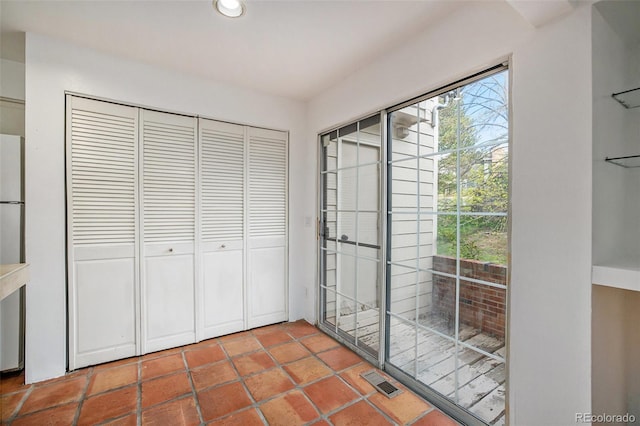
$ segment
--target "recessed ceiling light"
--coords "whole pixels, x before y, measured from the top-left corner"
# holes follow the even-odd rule
[[[239,17],[243,15],[245,11],[245,7],[242,0],[214,0],[213,3],[217,11],[225,16],[234,18]]]

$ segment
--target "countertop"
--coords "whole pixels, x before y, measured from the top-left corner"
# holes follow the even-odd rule
[[[27,284],[29,280],[29,265],[25,263],[18,264],[6,264],[0,265],[0,301],[21,287]]]

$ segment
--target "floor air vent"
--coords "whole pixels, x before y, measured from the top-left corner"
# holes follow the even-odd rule
[[[397,388],[378,373],[374,369],[369,371],[361,374],[361,378],[362,377],[373,386],[380,392],[390,398],[394,397],[401,393],[401,390]]]

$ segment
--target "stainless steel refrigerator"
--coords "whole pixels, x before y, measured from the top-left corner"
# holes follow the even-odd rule
[[[20,136],[8,135],[0,135],[0,264],[12,264],[24,262],[24,155],[24,140]],[[24,288],[15,292],[0,302],[0,371],[6,371],[24,368]]]

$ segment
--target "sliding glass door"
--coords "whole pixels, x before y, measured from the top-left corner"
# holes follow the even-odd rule
[[[502,71],[392,111],[388,115],[388,199],[387,236],[390,248],[387,254],[387,364],[422,387],[428,395],[469,411],[488,424],[504,424],[505,400],[505,343],[508,240],[508,160],[509,151],[507,71]]]
[[[380,300],[382,271],[381,248],[381,206],[380,193],[381,171],[381,144],[380,115],[375,115],[322,136],[321,156],[322,160],[321,183],[321,326],[373,357],[378,357],[380,337]]]
[[[321,175],[320,186],[320,328],[357,350],[400,380],[426,396],[432,402],[466,424],[505,424],[507,308],[509,219],[509,131],[508,70],[502,65],[460,82],[320,136]]]

